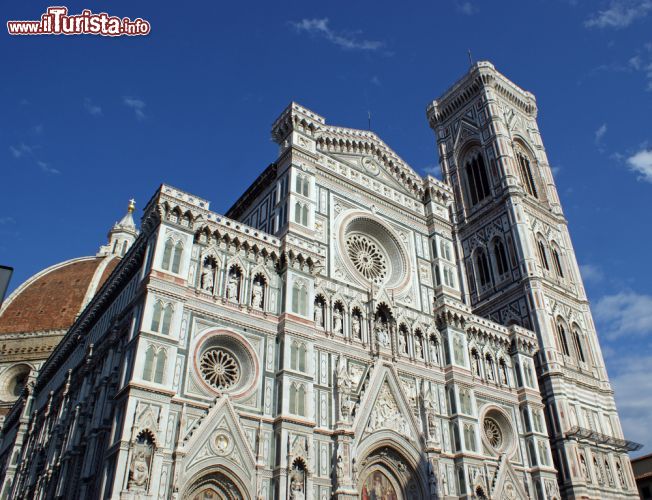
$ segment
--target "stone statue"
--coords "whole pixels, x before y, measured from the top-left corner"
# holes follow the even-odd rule
[[[256,281],[253,283],[252,300],[252,307],[259,310],[262,309],[263,303],[263,287],[260,282]]]
[[[500,367],[501,381],[504,385],[508,385],[508,381],[507,370],[506,364],[504,362],[500,364]]]
[[[305,496],[303,486],[303,481],[300,481],[296,475],[292,477],[290,485],[290,500],[305,500]]]
[[[407,353],[407,347],[406,336],[405,332],[401,331],[399,333],[399,349],[401,353]]]
[[[352,317],[352,331],[353,337],[360,340],[361,338],[361,325],[360,318],[357,314]]]
[[[201,286],[202,290],[207,291],[212,293],[214,286],[214,270],[212,266],[208,265],[204,267],[201,276]]]
[[[416,357],[420,359],[423,359],[423,350],[422,339],[420,336],[416,336],[415,339],[415,347]]]
[[[490,382],[494,380],[494,374],[493,363],[490,359],[486,359],[486,366],[487,378]]]
[[[129,484],[129,489],[141,490],[146,488],[149,473],[149,469],[144,449],[135,449],[130,469],[131,474]]]
[[[389,347],[389,338],[388,325],[381,321],[377,321],[375,327],[375,331],[377,340],[382,347]]]
[[[342,313],[340,309],[336,307],[333,312],[333,332],[338,333],[342,333],[343,329],[343,318]]]
[[[239,279],[236,274],[231,274],[229,278],[227,289],[227,298],[234,302],[238,302],[238,297]]]
[[[352,461],[352,480],[354,484],[357,482],[358,471],[358,467],[357,462],[355,458],[353,458]]]
[[[315,305],[314,318],[316,326],[320,327],[324,327],[323,306],[321,302],[316,302]]]
[[[341,454],[338,454],[336,466],[336,476],[338,480],[338,484],[343,479],[345,474],[343,458]]]
[[[439,352],[436,340],[432,337],[431,337],[429,341],[430,351],[430,357],[432,362],[436,364],[440,364]]]

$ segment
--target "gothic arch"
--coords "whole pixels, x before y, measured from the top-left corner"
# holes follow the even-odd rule
[[[367,489],[367,496],[375,485],[394,490],[397,500],[419,500],[428,498],[427,477],[424,471],[425,466],[423,460],[415,450],[406,448],[393,438],[378,439],[371,445],[358,450],[357,454],[358,460],[357,465],[359,472],[356,485],[360,498],[364,498],[363,490]]]
[[[237,473],[230,468],[223,465],[214,465],[213,467],[209,466],[195,473],[182,489],[180,498],[184,500],[204,500],[205,496],[199,496],[208,493],[213,493],[215,500],[250,500],[253,498],[252,493],[247,486],[248,482],[243,481]]]

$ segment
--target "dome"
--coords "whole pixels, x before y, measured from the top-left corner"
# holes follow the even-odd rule
[[[115,268],[120,259],[110,256],[105,257],[85,257],[73,259],[52,266],[31,277],[9,296],[0,310],[0,335],[12,333],[35,332],[58,330],[67,330],[75,320],[79,313]]]

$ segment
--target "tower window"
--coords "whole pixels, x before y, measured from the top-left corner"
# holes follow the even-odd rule
[[[536,198],[538,198],[538,194],[536,188],[533,176],[531,171],[531,167],[529,158],[522,152],[517,152],[517,159],[519,167],[520,175],[523,186],[527,194],[534,196]]]
[[[501,240],[497,239],[494,243],[494,253],[496,261],[496,265],[498,273],[501,276],[508,272],[508,264],[505,247]]]
[[[559,342],[562,349],[563,354],[570,357],[570,351],[565,328],[561,322],[558,322],[557,327]]]
[[[552,248],[553,263],[557,274],[560,278],[564,278],[564,274],[560,255],[559,251],[554,245]]]
[[[465,167],[469,190],[470,201],[472,206],[486,198],[490,193],[489,183],[487,175],[486,168],[482,154],[478,152],[477,154],[467,161]]]
[[[477,271],[478,275],[478,280],[481,287],[483,287],[489,284],[491,279],[490,274],[488,262],[486,255],[484,250],[480,249],[477,253],[476,258]]]
[[[548,259],[547,257],[546,246],[542,238],[539,238],[537,242],[537,246],[540,260],[542,267],[549,271],[550,269]]]
[[[582,342],[582,337],[579,329],[576,325],[573,329],[573,334],[575,345],[579,358],[581,362],[586,362],[586,358],[583,347]]]

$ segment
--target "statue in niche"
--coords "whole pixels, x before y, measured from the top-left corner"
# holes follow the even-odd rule
[[[406,335],[405,331],[399,331],[399,346],[400,352],[406,354],[407,352],[407,348]]]
[[[337,458],[336,469],[336,477],[338,481],[338,483],[340,483],[344,477],[345,473],[344,468],[344,463],[343,458],[341,454],[338,454]]]
[[[323,305],[321,302],[317,301],[315,303],[314,319],[316,326],[324,328],[324,322]]]
[[[254,309],[261,310],[263,305],[263,291],[264,293],[263,287],[259,280],[255,280],[253,284],[252,297],[252,306]]]
[[[353,337],[359,340],[361,340],[362,336],[361,335],[361,323],[360,318],[358,314],[354,314],[352,318],[352,331]]]
[[[290,484],[290,500],[305,500],[304,486],[303,481],[303,475],[298,472],[294,472]]]
[[[142,490],[146,489],[147,482],[149,474],[149,469],[146,451],[141,447],[135,448],[130,469],[130,475],[129,488],[133,490]]]
[[[436,339],[432,335],[429,340],[430,356],[432,362],[438,365],[440,364],[440,361],[438,345]]]
[[[201,276],[201,289],[208,292],[213,292],[214,286],[214,269],[212,265],[207,262],[204,266]]]
[[[486,366],[487,378],[490,382],[494,380],[494,375],[493,362],[490,357],[486,358]]]
[[[342,333],[343,329],[343,316],[341,311],[339,307],[335,307],[333,313],[333,332],[338,333]]]
[[[507,385],[508,385],[507,367],[505,362],[501,362],[499,367],[501,379],[502,384]]]
[[[436,414],[437,414],[437,404],[429,388],[424,396],[424,404],[429,438],[436,443],[440,443],[440,424]]]
[[[416,357],[419,359],[423,359],[423,350],[422,337],[418,335],[416,336],[415,337],[415,347]]]
[[[388,327],[387,323],[381,321],[377,321],[375,327],[375,332],[377,340],[381,346],[386,348],[389,347],[390,342],[389,339],[389,334]]]
[[[238,298],[239,278],[236,273],[232,273],[229,277],[227,288],[227,298],[231,301],[238,302]]]

